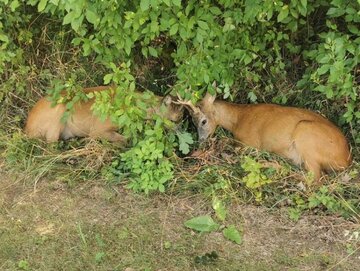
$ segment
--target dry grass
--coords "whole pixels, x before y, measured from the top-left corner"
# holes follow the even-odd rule
[[[30,270],[124,270],[129,267],[135,270],[332,270],[356,270],[360,263],[359,244],[360,240],[350,240],[348,233],[359,231],[359,225],[334,216],[306,215],[296,223],[289,220],[284,209],[269,209],[257,206],[233,204],[229,206],[229,215],[227,222],[242,228],[244,241],[242,245],[237,245],[225,240],[221,233],[199,234],[185,228],[182,222],[194,216],[212,213],[209,202],[201,195],[184,193],[176,196],[162,195],[155,195],[148,197],[137,195],[118,186],[108,186],[94,182],[83,183],[71,189],[61,181],[45,179],[38,183],[36,190],[27,183],[12,180],[11,176],[2,175],[0,182],[3,188],[0,193],[0,270],[17,270],[20,262],[27,263]],[[215,250],[219,257],[217,261],[204,265],[194,264],[195,257]],[[348,252],[350,245],[355,252]]]

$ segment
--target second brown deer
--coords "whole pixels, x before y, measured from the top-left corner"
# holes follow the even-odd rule
[[[197,128],[200,141],[203,141],[213,134],[217,126],[220,126],[231,132],[237,140],[249,146],[275,153],[290,160],[297,165],[302,165],[310,172],[312,172],[315,181],[318,181],[321,177],[322,172],[326,172],[334,170],[342,170],[348,167],[351,162],[351,155],[347,141],[342,132],[330,121],[317,113],[304,109],[299,108],[282,106],[273,104],[262,104],[250,105],[236,104],[218,100],[213,96],[207,93],[205,97],[195,106],[189,102],[181,101],[190,111],[193,121]]]
[[[29,112],[25,128],[25,133],[32,138],[40,138],[44,139],[48,142],[55,142],[61,139],[68,139],[74,137],[79,137],[102,138],[114,142],[121,142],[125,144],[126,140],[122,135],[118,133],[119,127],[108,118],[103,121],[93,114],[91,108],[96,98],[89,99],[88,101],[80,101],[74,104],[74,109],[72,114],[65,123],[61,120],[66,109],[66,104],[58,104],[53,107],[49,97],[42,97]],[[149,106],[147,113],[149,118],[156,113],[167,119],[174,121],[178,121],[182,118],[183,112],[183,107],[173,103],[173,99],[170,95],[163,97],[155,96],[156,102],[156,106]],[[88,93],[102,91],[108,91],[116,88],[109,86],[98,86],[100,87],[84,88],[83,92]]]

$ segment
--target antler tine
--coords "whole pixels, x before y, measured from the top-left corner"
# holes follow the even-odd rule
[[[200,109],[193,104],[190,100],[183,100],[179,94],[180,93],[177,93],[178,101],[173,103],[175,103],[178,104],[183,105],[194,112],[195,113],[200,112]]]

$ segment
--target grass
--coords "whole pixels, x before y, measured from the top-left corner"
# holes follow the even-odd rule
[[[343,234],[344,229],[354,231],[354,224],[339,218],[314,216],[305,218],[299,223],[295,223],[284,217],[284,210],[270,211],[263,207],[233,204],[229,206],[228,222],[244,229],[244,243],[240,246],[226,240],[218,233],[199,234],[183,227],[183,221],[200,214],[212,213],[208,200],[201,195],[188,194],[174,196],[164,195],[154,195],[150,197],[134,194],[117,186],[113,187],[94,182],[84,183],[70,189],[67,185],[60,181],[41,180],[38,184],[35,192],[31,186],[2,175],[2,183],[0,221],[0,270],[125,270],[130,267],[134,270],[325,270],[341,261],[347,254],[345,246],[347,241]],[[214,251],[220,256],[213,262],[196,264],[194,258]],[[340,270],[353,270],[358,260],[355,254],[339,265]]]
[[[124,189],[124,184],[116,185],[105,182],[99,173],[102,166],[110,161],[116,150],[106,145],[91,141],[71,141],[62,146],[44,147],[41,142],[28,141],[15,133],[4,147],[0,178],[1,187],[0,194],[0,270],[224,270],[358,270],[360,238],[355,234],[360,231],[358,218],[359,192],[358,183],[344,180],[344,173],[334,177],[326,186],[330,192],[325,196],[318,191],[304,191],[297,185],[303,171],[291,167],[283,160],[265,153],[258,153],[251,149],[235,148],[229,139],[224,138],[196,157],[178,160],[176,177],[165,194],[152,194],[147,196]],[[222,201],[228,210],[225,222],[217,221],[223,226],[234,225],[243,231],[243,243],[239,246],[225,239],[220,231],[200,234],[185,227],[183,223],[190,218],[207,214],[216,219],[216,212],[211,208],[214,195]],[[244,155],[258,161],[269,178],[278,178],[273,183],[261,185],[258,189],[249,188],[240,179],[248,173],[240,166]],[[345,208],[350,214],[347,220],[341,217],[341,209],[332,209],[325,203],[312,208],[300,208],[313,195],[323,195],[322,201],[335,199],[335,205],[340,202],[350,203],[356,209]],[[196,259],[213,252],[219,256],[215,260],[197,263]],[[296,222],[289,217],[289,208],[299,208],[301,213]],[[262,192],[261,200],[257,202],[255,194],[258,190]]]

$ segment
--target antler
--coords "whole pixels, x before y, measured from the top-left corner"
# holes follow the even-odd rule
[[[187,109],[191,110],[194,113],[199,113],[201,112],[199,108],[194,105],[190,100],[183,100],[177,92],[178,101],[174,101],[175,105],[176,104],[184,105]]]

